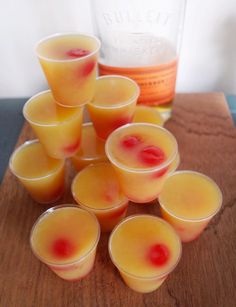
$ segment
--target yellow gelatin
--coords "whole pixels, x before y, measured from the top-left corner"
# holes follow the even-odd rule
[[[89,102],[94,95],[95,84],[97,64],[98,52],[100,48],[100,42],[96,37],[92,36],[75,33],[71,33],[67,34],[58,34],[47,37],[39,42],[36,47],[36,52],[54,97],[57,103],[68,107],[81,106]]]
[[[110,135],[106,143],[105,149],[108,157],[117,173],[123,192],[128,198],[128,199],[137,203],[146,203],[155,199],[159,194],[166,179],[168,174],[172,172],[178,165],[179,160],[177,143],[174,136],[167,130],[159,126],[147,123],[133,123],[119,128]]]
[[[171,223],[178,233],[184,243],[194,240],[199,236],[211,219],[220,209],[222,202],[222,194],[219,188],[213,180],[203,174],[192,171],[178,171],[169,177],[166,181],[159,197],[159,200],[163,217],[170,223]]]
[[[100,223],[102,232],[111,231],[118,222],[125,216],[128,205],[128,199],[126,198],[121,190],[116,174],[110,163],[99,163],[97,164],[88,166],[78,173],[73,182],[72,187],[72,194],[77,203],[84,208],[93,212],[97,217]]]
[[[37,140],[27,142],[18,148],[12,155],[10,159],[10,168],[13,173],[19,180],[27,190],[34,200],[40,203],[49,203],[54,202],[59,199],[62,195],[64,191],[64,160],[61,160],[49,157],[46,153],[43,147]]]
[[[105,145],[104,141],[98,138],[95,131],[93,126],[92,123],[86,123],[82,125],[82,134],[81,145],[78,151],[71,159],[72,162],[77,171],[79,171],[85,167],[91,164],[94,164],[107,161],[107,158],[105,152]]]
[[[72,281],[81,279],[87,275],[92,270],[96,253],[96,249],[100,234],[99,225],[95,216],[88,212],[75,206],[63,205],[48,209],[44,214],[42,214],[33,227],[30,240],[32,249],[37,258],[47,265],[61,278]]]
[[[132,121],[138,96],[139,96],[139,89],[136,83],[132,80],[128,78],[121,76],[105,76],[97,78],[96,82],[95,93],[93,100],[88,104],[88,110],[95,129],[97,134],[100,139],[106,140],[110,133],[115,130],[115,129]]]
[[[47,152],[48,155],[55,158],[62,159],[73,156],[78,150],[80,146],[83,114],[83,107],[70,108],[66,108],[58,105],[53,98],[51,91],[45,91],[34,96],[26,102],[23,111],[24,117],[29,123],[42,144]]]
[[[117,225],[110,236],[109,245],[109,251],[112,261],[119,271],[126,284],[132,289],[139,292],[150,292],[156,290],[163,282],[167,276],[176,266],[181,256],[181,243],[178,236],[170,225],[160,218],[150,215],[135,215],[127,218]]]
[[[140,123],[148,123],[155,124],[161,126],[163,126],[164,122],[164,120],[160,113],[154,108],[152,107],[137,105],[135,109],[134,118],[133,117],[133,122]]]

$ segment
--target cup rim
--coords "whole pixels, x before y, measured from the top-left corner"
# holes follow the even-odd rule
[[[128,77],[120,75],[103,75],[105,76],[100,76],[96,78],[96,82],[99,82],[99,80],[108,79],[112,79],[110,78],[117,79],[121,79],[126,80],[130,83],[132,83],[135,87],[135,93],[126,101],[121,102],[118,104],[114,104],[106,106],[102,106],[97,104],[93,102],[93,100],[88,103],[88,107],[90,106],[99,109],[109,109],[113,110],[114,109],[118,109],[131,104],[136,100],[137,100],[140,94],[140,88],[136,82],[132,79]]]
[[[89,206],[78,200],[77,199],[76,194],[74,190],[74,186],[76,181],[78,180],[79,176],[89,168],[95,167],[101,165],[110,165],[112,168],[112,165],[108,162],[103,162],[99,163],[93,164],[87,166],[84,168],[79,172],[77,174],[74,178],[71,185],[71,192],[74,199],[80,206],[88,210],[91,210],[98,213],[101,212],[108,212],[112,211],[121,207],[127,203],[128,205],[129,201],[128,199],[123,193],[124,199],[124,200],[119,201],[116,205],[108,208],[95,208],[91,206]]]
[[[13,160],[16,154],[23,149],[23,148],[35,143],[38,143],[43,147],[41,143],[40,143],[38,139],[34,139],[32,140],[28,140],[26,141],[13,151],[13,152],[10,157],[9,162],[9,168],[13,175],[14,175],[18,178],[23,180],[34,181],[35,181],[47,178],[55,174],[56,173],[65,166],[65,159],[59,159],[48,156],[52,159],[58,160],[63,163],[59,166],[52,172],[44,176],[30,178],[23,176],[19,175],[14,169],[13,164]]]
[[[95,159],[106,158],[105,149],[105,142],[96,135],[96,131],[95,134],[97,139],[98,137],[99,141],[103,141],[104,143],[104,154],[100,154],[102,155],[88,157],[78,156],[77,153],[73,156],[70,158],[74,159],[79,160],[77,159],[84,161],[91,161]],[[82,124],[82,129],[83,127],[92,126],[94,129],[92,122],[86,122]]]
[[[148,173],[161,170],[171,164],[174,160],[178,152],[178,144],[176,139],[174,135],[165,128],[154,124],[148,123],[129,123],[118,128],[111,133],[108,137],[105,144],[105,151],[109,161],[117,167],[127,172],[138,173]],[[175,145],[174,144],[175,149],[168,159],[161,164],[157,166],[146,168],[139,168],[129,167],[119,162],[113,157],[112,156],[109,151],[109,147],[112,137],[118,133],[120,131],[129,127],[131,126],[147,126],[164,131],[166,133],[171,137]]]
[[[37,258],[44,263],[50,266],[56,267],[60,267],[69,266],[75,264],[76,264],[82,261],[93,252],[96,248],[99,241],[101,232],[99,223],[95,215],[91,212],[78,207],[77,205],[71,204],[64,204],[56,206],[55,206],[48,209],[41,214],[34,223],[31,229],[30,234],[30,243],[31,249],[33,253],[36,257]],[[95,241],[93,245],[85,254],[80,257],[79,258],[79,259],[68,262],[64,262],[58,263],[47,261],[37,253],[33,247],[33,233],[37,225],[46,215],[51,213],[57,210],[64,209],[66,208],[72,208],[78,210],[84,211],[91,215],[96,223],[97,225],[97,236]]]
[[[58,62],[62,63],[67,62],[78,62],[85,59],[90,57],[97,53],[100,50],[101,44],[100,40],[94,35],[80,32],[73,31],[75,32],[60,32],[49,35],[43,38],[36,42],[36,43],[34,46],[34,51],[38,58],[41,59],[51,62]],[[87,55],[79,58],[71,59],[66,59],[62,60],[56,59],[52,59],[48,57],[40,55],[37,49],[40,45],[41,44],[51,39],[59,37],[63,37],[64,36],[73,36],[88,37],[93,40],[96,41],[97,45],[96,49]]]
[[[196,218],[188,218],[179,216],[173,213],[164,206],[162,199],[161,201],[162,190],[158,198],[158,202],[159,202],[161,208],[165,211],[171,216],[181,221],[188,222],[192,223],[197,222],[207,221],[208,220],[217,214],[220,210],[222,206],[223,202],[223,195],[221,190],[214,180],[208,176],[199,172],[190,170],[178,170],[180,171],[176,171],[171,174],[169,174],[166,180],[166,181],[173,176],[175,176],[181,174],[194,174],[207,180],[212,184],[213,184],[218,191],[219,193],[220,199],[219,197],[219,202],[218,206],[214,212],[204,217]]]
[[[50,90],[44,90],[46,91],[42,91],[34,95],[27,100],[24,105],[23,108],[22,112],[25,119],[26,120],[31,124],[43,127],[54,127],[66,124],[67,123],[80,115],[81,112],[83,112],[83,105],[81,106],[76,106],[70,107],[78,110],[70,117],[67,119],[57,123],[39,123],[41,122],[31,120],[28,114],[27,115],[27,110],[26,110],[29,104],[34,102],[33,101],[38,97],[41,96],[43,96],[50,93],[52,95],[52,99],[56,101],[54,102],[57,104],[56,100],[53,97],[52,91]],[[63,105],[59,104],[60,107],[63,107]],[[66,106],[65,108],[67,108]]]
[[[59,105],[61,107],[69,109],[77,108],[81,108],[85,106],[85,104],[86,106],[88,102],[85,102],[78,105],[71,105],[67,104],[67,105],[62,103],[57,100],[55,100],[57,105]]]
[[[125,218],[114,227],[110,235],[108,243],[108,249],[111,260],[118,270],[133,278],[137,279],[148,280],[152,280],[162,278],[166,276],[172,272],[175,269],[179,262],[181,258],[182,254],[182,245],[181,240],[179,236],[171,225],[163,219],[157,216],[150,214],[134,214]],[[131,219],[135,218],[138,217],[151,217],[160,221],[172,230],[174,235],[175,235],[177,240],[179,243],[179,254],[175,262],[174,263],[167,271],[162,273],[163,274],[158,274],[154,276],[149,277],[145,276],[139,276],[126,271],[119,266],[112,255],[112,238],[117,229],[124,223]]]

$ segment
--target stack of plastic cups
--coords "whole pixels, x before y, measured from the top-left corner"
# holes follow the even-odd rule
[[[73,197],[78,205],[63,205],[51,208],[41,215],[32,228],[30,241],[32,250],[36,257],[51,268],[61,278],[72,281],[78,280],[86,276],[93,268],[100,231],[107,232],[112,231],[109,242],[109,252],[112,261],[129,287],[138,292],[151,292],[158,288],[178,263],[182,252],[180,238],[184,243],[195,239],[203,230],[212,217],[219,211],[222,201],[222,195],[218,187],[211,179],[196,172],[175,172],[180,162],[180,158],[177,141],[172,133],[162,127],[164,121],[157,111],[146,106],[136,106],[140,91],[136,82],[126,77],[112,75],[96,78],[96,72],[100,43],[97,37],[75,33],[69,33],[50,36],[40,41],[36,47],[36,52],[48,82],[50,90],[39,93],[28,100],[23,109],[24,116],[39,140],[28,141],[17,149],[10,158],[10,169],[25,187],[36,202],[47,204],[55,202],[62,196],[65,189],[65,159],[70,158],[78,173],[74,178],[71,188]],[[162,215],[167,222],[157,217],[144,214],[132,216],[125,219],[129,201],[148,205],[156,199],[160,202]],[[83,113],[86,104],[92,121],[83,125]],[[197,195],[200,205],[190,199],[190,195]]]

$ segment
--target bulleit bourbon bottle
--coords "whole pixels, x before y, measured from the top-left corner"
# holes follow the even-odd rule
[[[91,0],[95,32],[102,42],[99,66],[99,71],[100,75],[123,75],[133,79],[140,85],[141,93],[138,103],[146,105],[155,106],[165,117],[170,113],[173,100],[175,96],[175,89],[180,45],[183,27],[186,0]]]

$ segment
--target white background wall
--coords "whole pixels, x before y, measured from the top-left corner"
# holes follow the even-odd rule
[[[0,80],[0,97],[30,96],[47,87],[44,77],[33,50],[33,46],[37,40],[47,35],[57,32],[76,31],[92,33],[91,19],[88,0],[0,0],[0,65],[1,69]],[[185,92],[214,91],[223,91],[229,94],[236,94],[236,0],[188,0],[178,78],[177,91]]]

